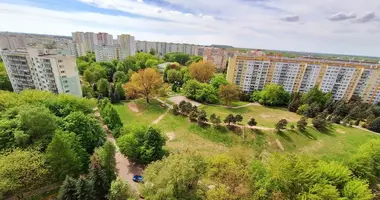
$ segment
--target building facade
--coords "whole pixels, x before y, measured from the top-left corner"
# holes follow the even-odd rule
[[[14,50],[20,48],[25,48],[26,46],[26,42],[25,35],[23,34],[3,34],[5,35],[0,35],[0,50],[3,49],[12,49]]]
[[[197,45],[189,44],[169,43],[164,42],[144,41],[138,41],[138,39],[135,43],[137,53],[138,52],[145,52],[149,53],[152,48],[157,54],[157,55],[162,56],[165,54],[175,52],[179,52],[188,54],[192,56],[197,55],[198,55],[198,47]]]
[[[216,68],[219,69],[224,69],[227,67],[227,63],[228,57],[227,52],[220,48],[206,47],[204,47],[202,52],[203,58],[203,60],[211,62],[216,65]]]
[[[124,34],[117,36],[118,43],[120,46],[120,58],[123,59],[127,58],[127,57],[135,55],[136,51],[136,46],[134,36],[132,36],[127,34]]]
[[[27,49],[22,50],[6,50],[1,52],[1,56],[4,62],[9,79],[15,92],[19,92],[25,89],[36,89],[49,91],[60,94],[65,93],[81,97],[82,95],[81,87],[75,57],[71,56],[58,55],[55,50]]]
[[[121,56],[121,50],[120,45],[116,45],[118,44],[114,45],[96,45],[95,48],[95,53],[96,61],[99,62],[109,62],[115,59],[120,60]]]
[[[353,95],[357,95],[362,97],[363,101],[370,103],[376,103],[380,102],[380,69],[378,65],[362,63],[351,63],[325,60],[297,59],[278,57],[256,56],[252,57],[242,56],[236,56],[229,59],[227,74],[227,80],[232,83],[238,85],[242,91],[251,92],[264,89],[265,85],[272,83],[282,85],[287,92],[298,92],[305,93],[314,87],[318,87],[322,91],[326,93],[331,92],[335,100],[350,100]]]

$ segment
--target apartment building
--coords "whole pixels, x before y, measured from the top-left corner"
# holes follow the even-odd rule
[[[96,45],[95,48],[95,53],[96,61],[99,62],[109,62],[115,59],[120,60],[121,56],[121,49],[120,45],[116,44],[112,45]]]
[[[228,58],[227,52],[220,48],[206,47],[204,47],[202,52],[203,60],[211,62],[216,65],[216,68],[219,69],[225,69],[226,67],[227,62]]]
[[[244,56],[236,56],[229,59],[227,78],[228,81],[239,86],[241,90],[249,92],[256,90],[262,90],[266,84],[273,83],[283,86],[286,91],[291,92],[299,92],[304,93],[316,86],[324,92],[331,92],[335,100],[340,100],[342,99],[347,101],[354,95],[361,96],[364,102],[375,103],[380,102],[380,69],[378,65],[362,63],[353,63],[334,61],[306,59],[295,59],[279,57],[256,56],[252,57]]]
[[[55,50],[27,49],[19,49],[17,50],[5,50],[1,52],[1,56],[5,65],[8,76],[15,92],[19,92],[25,89],[36,89],[50,91],[54,93],[66,93],[81,97],[82,95],[81,87],[79,79],[79,76],[76,64],[76,60],[74,56],[66,56],[57,54]]]
[[[26,42],[25,35],[23,34],[2,34],[4,35],[0,35],[0,50],[3,49],[10,49],[25,48],[26,46]]]
[[[136,49],[135,41],[134,36],[132,36],[127,34],[123,34],[118,36],[117,35],[117,39],[119,46],[120,44],[120,58],[123,59],[127,58],[127,57],[135,55]]]
[[[189,44],[169,43],[163,42],[145,41],[141,41],[137,40],[136,43],[136,51],[139,52],[148,52],[152,49],[156,51],[157,55],[162,56],[167,53],[175,52],[179,52],[186,53],[190,55],[198,55],[198,47],[197,45]]]

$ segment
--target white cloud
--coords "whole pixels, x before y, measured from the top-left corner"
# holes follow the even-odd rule
[[[145,1],[137,0],[78,0],[90,5],[111,10],[116,10],[140,16],[136,17],[119,16],[89,12],[57,11],[28,6],[0,3],[0,16],[3,20],[0,29],[4,31],[32,32],[50,34],[59,34],[70,35],[70,32],[79,31],[108,32],[114,34],[129,33],[135,35],[137,40],[155,40],[173,42],[181,42],[201,44],[225,44],[243,47],[290,50],[375,55],[380,44],[380,39],[373,33],[380,30],[379,26],[373,26],[374,23],[353,23],[349,20],[337,22],[330,21],[329,17],[343,13],[350,18],[354,18],[355,14],[364,20],[371,21],[376,14],[367,11],[380,11],[379,3],[374,0],[369,0],[365,3],[349,0],[343,4],[333,0],[308,1],[300,0],[255,0],[251,1],[245,0],[190,0],[163,0],[176,6],[171,7],[149,4]],[[172,9],[180,7],[185,9]],[[292,21],[296,23],[290,23],[285,21]],[[302,19],[302,23],[296,22]]]

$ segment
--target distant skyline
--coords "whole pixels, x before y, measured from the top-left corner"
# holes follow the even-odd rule
[[[300,0],[160,0],[63,0],[59,1],[49,0],[0,0],[0,12],[1,22],[0,31],[21,32],[70,36],[73,31],[107,32],[115,36],[124,33],[135,35],[136,40],[146,40],[210,45],[215,44],[230,45],[236,47],[327,53],[355,55],[363,55],[379,57],[380,36],[380,2],[375,0],[356,1],[352,0],[339,1],[329,0],[310,1]]]

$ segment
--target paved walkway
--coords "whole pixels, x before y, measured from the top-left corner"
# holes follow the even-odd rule
[[[116,162],[116,170],[119,177],[123,180],[127,182],[136,193],[138,193],[138,183],[134,183],[132,179],[134,175],[141,175],[143,172],[143,167],[134,163],[130,162],[127,157],[120,153],[119,149],[114,138],[111,134],[107,126],[104,124],[99,112],[96,109],[95,114],[95,116],[97,116],[101,124],[107,135],[107,140],[114,144],[116,148],[115,158]]]

